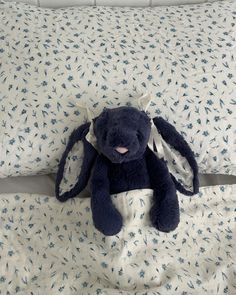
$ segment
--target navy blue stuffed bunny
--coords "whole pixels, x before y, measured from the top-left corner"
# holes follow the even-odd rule
[[[58,199],[63,202],[70,198],[77,196],[86,186],[91,174],[91,207],[94,224],[99,231],[108,236],[118,234],[122,227],[122,217],[120,213],[113,204],[110,195],[122,192],[137,189],[151,188],[154,191],[152,207],[150,211],[150,218],[154,227],[161,231],[166,232],[174,230],[177,226],[179,222],[179,207],[176,189],[187,195],[192,195],[198,192],[198,168],[193,153],[188,145],[181,135],[176,131],[174,127],[160,117],[153,118],[153,124],[151,120],[145,112],[132,107],[120,107],[113,109],[106,109],[90,123],[84,124],[72,133],[69,142],[61,160],[59,167],[56,184],[56,195]],[[158,147],[153,144],[153,148],[150,148],[150,139],[152,127],[156,129],[156,131],[169,147],[173,150],[177,151],[179,157],[184,158],[189,166],[192,174],[192,191],[187,190],[168,169],[168,164],[165,157],[159,158],[156,154]],[[78,180],[72,189],[61,194],[60,191],[60,184],[62,180],[67,157],[75,144],[80,141],[83,143],[84,153],[84,157],[83,162]],[[88,133],[92,133],[96,141],[96,147],[89,139]]]

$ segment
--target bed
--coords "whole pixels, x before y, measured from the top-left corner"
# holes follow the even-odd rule
[[[65,137],[56,142],[57,132],[53,135],[46,132],[41,136],[51,137],[51,141],[55,140],[55,146],[61,144],[62,148],[51,149],[47,156],[44,150],[40,156],[43,144],[40,138],[29,159],[29,153],[25,156],[24,142],[21,133],[17,148],[5,152],[5,146],[9,139],[2,137],[8,133],[3,129],[1,140],[2,155],[17,154],[20,148],[20,157],[11,159],[0,172],[0,200],[1,204],[0,245],[1,249],[0,258],[0,294],[87,294],[159,295],[168,294],[188,295],[213,294],[236,294],[236,228],[235,224],[236,216],[235,130],[228,134],[230,127],[220,130],[220,125],[207,125],[217,138],[219,132],[224,141],[219,162],[213,163],[219,151],[217,144],[211,152],[213,161],[207,162],[211,154],[207,152],[203,157],[198,150],[205,148],[202,143],[196,147],[189,126],[185,126],[183,116],[179,125],[173,116],[168,117],[164,110],[166,104],[169,110],[177,105],[175,100],[168,106],[164,96],[162,114],[174,124],[183,129],[183,133],[197,150],[197,157],[200,169],[200,192],[194,197],[179,196],[181,211],[181,222],[176,230],[168,234],[159,232],[151,227],[148,215],[151,197],[150,189],[140,196],[138,191],[113,196],[113,201],[122,212],[126,222],[121,232],[114,237],[104,237],[95,230],[92,225],[89,193],[86,191],[77,198],[72,199],[65,203],[58,202],[55,197],[55,178],[56,168],[70,131],[78,124],[73,116],[71,120],[72,128],[65,131]],[[202,69],[196,57],[190,76],[186,75],[186,62],[179,46],[177,54],[182,64],[179,69],[194,85],[190,93],[180,93],[180,88],[166,95],[173,97],[177,94],[191,100],[190,95],[198,96],[196,78],[211,71],[206,63]],[[36,6],[54,8],[79,5],[98,6],[98,15],[102,9],[100,5],[124,6],[123,1],[57,1],[31,0],[25,2]],[[125,4],[130,7],[135,20],[134,6],[138,6],[141,14],[141,7],[164,5],[201,3],[206,1],[166,1],[152,0],[135,1],[129,0]],[[227,81],[221,93],[225,102],[230,99],[226,108],[232,124],[235,127],[235,86]],[[222,65],[233,73],[235,69],[235,43],[226,51]],[[1,113],[12,115],[5,103],[5,85],[0,90]],[[216,61],[216,81],[224,71]],[[179,17],[184,6],[179,6],[176,20],[178,25],[183,22]],[[107,93],[112,97],[108,104],[113,104],[112,99],[117,100],[117,94],[112,93],[108,87]],[[128,92],[124,85],[117,85],[131,99],[133,94]],[[206,46],[209,41],[214,49],[214,38],[203,41]],[[196,56],[201,54],[200,46],[194,47]],[[171,37],[164,47],[174,46]],[[210,87],[215,90],[219,85],[213,81]],[[33,142],[36,133],[30,134],[29,142]],[[195,35],[196,30],[189,21],[188,25]],[[232,40],[235,42],[235,30],[232,25]],[[223,53],[219,50],[215,56],[220,59]],[[0,82],[5,77],[0,67]],[[163,22],[173,28],[172,24],[163,18]],[[180,28],[181,38],[187,38]],[[101,101],[105,93],[97,94]],[[172,5],[170,9],[166,8],[172,16]],[[23,123],[14,118],[19,126]],[[173,57],[167,49],[171,62]],[[205,89],[199,87],[206,96]],[[10,101],[11,110],[15,107]],[[214,143],[213,136],[209,145]],[[70,111],[74,102],[70,102]],[[135,33],[135,26],[130,30]],[[184,92],[188,86],[183,85]],[[24,134],[28,132],[25,125]],[[31,161],[34,157],[38,162]],[[46,45],[45,50],[51,50]],[[211,109],[211,103],[206,107]],[[229,148],[228,155],[225,147]],[[232,91],[227,92],[226,87]],[[96,100],[91,102],[96,105]],[[191,55],[190,49],[187,54]]]
[[[11,294],[40,294],[45,293],[58,294],[174,294],[235,294],[235,250],[234,252],[236,189],[236,185],[221,185],[201,188],[198,196],[191,198],[179,195],[181,210],[181,221],[178,229],[168,234],[159,232],[151,227],[148,217],[150,191],[146,191],[146,197],[140,197],[137,191],[133,195],[113,196],[113,201],[124,214],[125,224],[123,229],[118,235],[110,237],[101,236],[91,225],[92,224],[89,198],[77,198],[63,204],[59,203],[56,198],[45,194],[33,194],[19,193],[1,194],[1,230],[0,234],[1,248],[1,292]]]

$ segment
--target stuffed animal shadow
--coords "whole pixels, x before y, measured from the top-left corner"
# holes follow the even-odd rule
[[[198,168],[192,151],[181,135],[166,121],[160,117],[155,117],[152,121],[146,113],[135,108],[125,106],[112,109],[106,109],[89,123],[85,123],[73,132],[60,162],[56,184],[56,198],[63,202],[70,198],[77,196],[86,186],[91,176],[91,208],[94,225],[99,231],[108,236],[118,234],[122,227],[122,216],[112,203],[111,195],[130,190],[149,188],[153,189],[153,195],[152,206],[150,210],[150,220],[155,228],[163,232],[169,232],[175,229],[179,222],[179,206],[176,189],[187,195],[192,195],[198,192]],[[60,184],[62,180],[67,157],[74,145],[78,142],[82,143],[84,155],[80,173],[76,182],[72,188],[66,192],[60,193]],[[182,181],[178,180],[179,175],[182,175]],[[184,186],[188,180],[190,186]]]

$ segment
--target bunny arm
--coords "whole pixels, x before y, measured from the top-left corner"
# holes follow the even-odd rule
[[[92,191],[91,202],[91,207],[93,219],[94,224],[97,229],[105,235],[108,236],[114,235],[120,232],[122,225],[122,217],[118,210],[115,207],[112,202],[110,194],[110,185],[108,175],[108,159],[103,156],[104,155],[99,155],[96,160],[91,180]]]
[[[70,198],[72,198],[79,194],[86,186],[88,182],[92,168],[94,162],[97,155],[97,151],[94,148],[85,138],[88,132],[90,123],[85,123],[75,130],[72,133],[70,137],[66,148],[64,152],[60,162],[56,180],[56,196],[59,201],[64,202]],[[76,143],[81,141],[83,145],[84,151],[84,157],[82,165],[80,174],[77,182],[72,189],[61,194],[60,191],[60,185],[64,174],[64,170],[66,163],[66,159]]]
[[[155,154],[147,147],[146,156],[147,166],[151,184],[151,187],[154,191],[153,201],[153,205],[150,211],[150,218],[154,226],[159,230],[164,232],[168,232],[174,230],[177,226],[179,222],[179,205],[175,185],[168,170],[166,165],[163,160],[157,158]]]

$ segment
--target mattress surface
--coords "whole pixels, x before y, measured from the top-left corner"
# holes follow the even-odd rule
[[[55,196],[55,175],[51,174],[52,175],[31,176],[13,177],[2,179],[0,179],[0,193],[18,193],[41,194],[45,194],[51,196]],[[230,184],[236,184],[236,176],[220,175],[213,175],[209,174],[207,175],[200,175],[200,186],[204,186]]]
[[[122,230],[118,235],[111,237],[105,237],[93,227],[89,199],[76,198],[60,204],[56,199],[45,195],[31,194],[1,194],[0,199],[1,204],[0,241],[1,250],[0,261],[1,268],[0,279],[0,294],[65,294],[104,294],[108,295],[119,294],[127,295],[156,294],[162,295],[173,294],[181,295],[186,294],[192,295],[215,294],[236,294],[236,238],[235,213],[236,201],[236,185],[226,185],[201,188],[199,195],[192,198],[180,195],[181,219],[179,226],[175,231],[167,234],[158,231],[151,226],[148,216],[150,205],[151,190],[138,190],[113,196],[112,201],[122,214],[124,223]]]
[[[55,175],[39,175],[37,176],[29,176],[15,177],[11,177],[3,179],[0,179],[0,194],[3,193],[28,193],[45,194],[51,196],[55,195]]]

